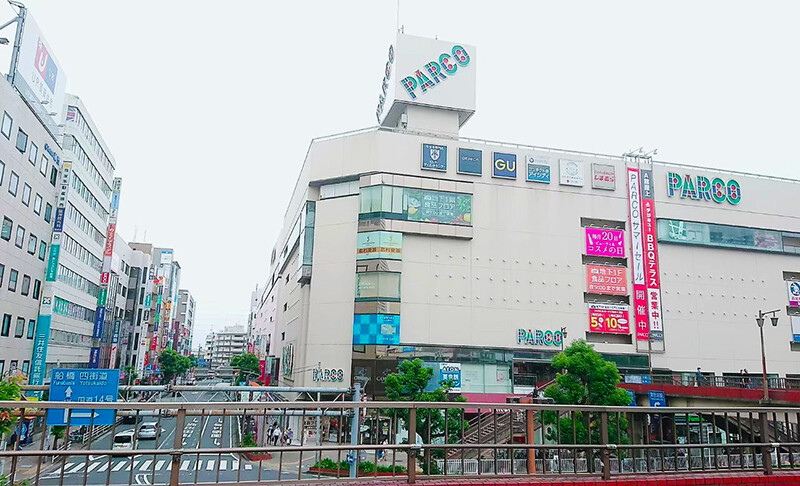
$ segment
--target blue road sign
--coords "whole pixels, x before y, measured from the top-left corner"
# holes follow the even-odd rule
[[[150,373],[153,371],[153,365],[151,364],[147,364],[145,367],[145,372]]]
[[[119,370],[111,369],[54,369],[52,372],[49,396],[50,401],[59,401],[74,402],[83,406],[89,403],[110,402],[117,402],[119,382]],[[68,419],[71,426],[92,425],[113,425],[115,413],[113,409],[90,409],[69,408],[65,409],[49,409],[47,415],[47,426],[66,426]]]
[[[649,391],[648,393],[649,399],[649,403],[651,407],[667,407],[665,393],[662,391]]]

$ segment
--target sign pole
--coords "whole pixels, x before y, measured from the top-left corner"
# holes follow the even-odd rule
[[[360,412],[360,408],[354,408],[351,424],[351,440],[350,438],[351,445],[358,445],[358,441]],[[358,457],[359,451],[353,448],[351,451],[353,461],[350,464],[350,477],[353,478],[357,477]],[[361,400],[361,384],[357,381],[354,385],[353,402],[358,404]]]

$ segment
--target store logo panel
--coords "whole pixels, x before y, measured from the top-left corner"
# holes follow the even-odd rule
[[[526,180],[529,182],[536,182],[549,184],[551,180],[551,171],[549,159],[530,155],[525,155],[526,169]]]
[[[458,165],[457,172],[462,174],[481,175],[482,173],[482,151],[480,150],[463,148],[459,148],[458,157]]]
[[[400,315],[372,314],[355,314],[353,325],[353,345],[395,345],[399,344],[400,319]]]
[[[592,188],[606,190],[616,190],[616,183],[615,166],[611,164],[592,163]]]
[[[559,159],[559,180],[561,185],[581,187],[585,184],[584,164],[582,161],[563,159]]]
[[[502,153],[498,152],[493,152],[493,169],[492,176],[496,178],[516,179],[517,175],[517,159],[515,154]]]
[[[447,169],[447,147],[442,145],[430,144],[422,144],[422,163],[421,168],[425,170],[446,171]]]

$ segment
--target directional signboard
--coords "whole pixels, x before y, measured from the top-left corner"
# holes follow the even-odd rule
[[[50,401],[74,402],[83,406],[89,403],[112,402],[117,402],[119,382],[119,371],[112,369],[54,369],[52,373],[49,395]],[[68,419],[71,426],[92,425],[112,425],[114,421],[114,409],[109,409],[65,408],[67,409],[49,409],[47,415],[47,426],[66,426]]]
[[[666,407],[666,399],[664,391],[649,391],[648,394],[649,399],[649,403],[651,407]]]

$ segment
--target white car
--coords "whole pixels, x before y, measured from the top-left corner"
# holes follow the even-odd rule
[[[134,443],[134,430],[129,430],[127,431],[119,432],[114,436],[112,449],[115,450],[133,449]]]
[[[156,439],[158,431],[158,427],[157,423],[150,422],[142,424],[138,431],[138,439]]]

